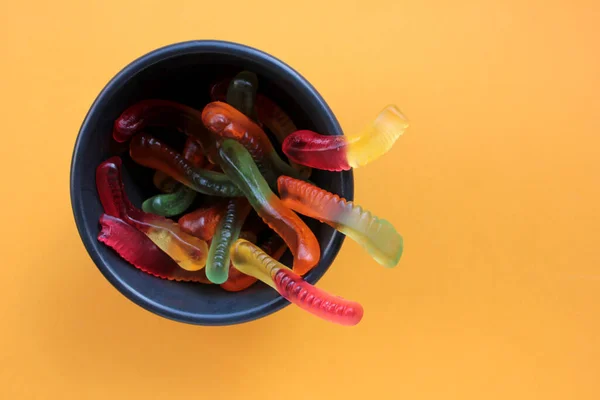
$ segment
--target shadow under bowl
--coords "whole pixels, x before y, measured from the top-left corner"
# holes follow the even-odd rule
[[[218,41],[189,41],[166,46],[145,55],[128,65],[109,82],[92,105],[81,127],[73,152],[70,182],[71,200],[76,224],[83,242],[92,259],[108,281],[130,300],[149,311],[173,320],[200,325],[226,325],[240,323],[263,317],[279,310],[290,303],[274,290],[260,282],[244,291],[235,293],[227,292],[218,286],[163,280],[144,273],[120,258],[112,249],[97,241],[99,230],[98,220],[103,211],[95,186],[95,169],[101,162],[116,154],[123,158],[123,176],[127,194],[138,208],[143,200],[157,193],[151,184],[153,171],[137,165],[129,158],[127,145],[117,144],[112,138],[112,127],[115,120],[127,107],[143,99],[164,99],[179,102],[200,110],[209,102],[209,87],[214,82],[243,70],[255,71],[259,79],[259,91],[272,99],[288,113],[300,129],[307,129],[326,134],[341,135],[342,131],[333,113],[318,92],[300,74],[284,63],[270,55],[253,48],[234,43]],[[324,275],[336,256],[345,237],[327,225],[305,219],[321,245],[321,259],[319,264],[304,277],[313,285]],[[314,170],[311,180],[319,186],[349,200],[353,199],[353,178],[351,170],[340,173]],[[285,264],[292,265],[289,252],[281,259]]]

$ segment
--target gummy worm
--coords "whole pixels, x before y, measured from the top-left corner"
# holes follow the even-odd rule
[[[380,157],[389,151],[399,137],[404,133],[408,126],[408,120],[396,106],[390,105],[382,110],[373,122],[360,133],[352,137],[323,135],[307,130],[297,131],[287,137],[282,146],[283,151],[291,161],[304,165],[324,170],[335,171],[347,170],[363,166]]]
[[[215,234],[210,244],[206,266],[206,276],[212,283],[221,284],[228,280],[230,257],[230,247],[238,238],[244,221],[250,210],[247,200],[243,198],[229,200],[227,205],[225,214],[217,226]]]
[[[281,175],[278,180],[278,189],[282,202],[288,207],[300,213],[324,222],[348,236],[363,246],[376,261],[387,267],[392,267],[398,264],[403,250],[403,239],[388,221],[375,216],[369,211],[365,210],[361,207],[334,194],[303,181]]]
[[[192,204],[196,197],[196,192],[185,185],[176,189],[175,193],[169,194],[162,194],[153,196],[142,203],[142,207],[143,211],[167,217],[177,215],[182,213]],[[198,168],[202,166],[204,162],[204,158],[199,145],[193,138],[188,137],[184,146],[183,153],[183,158],[191,163],[193,166]],[[169,176],[168,180],[178,184],[178,182]],[[156,174],[160,173],[164,174],[160,171],[156,171],[154,178],[156,179]],[[169,184],[163,180],[162,185]]]
[[[229,103],[249,117],[256,115],[255,119],[259,125],[264,124],[276,137],[281,146],[286,137],[298,129],[291,119],[280,107],[267,97],[259,93],[255,96],[254,107],[251,113],[242,110],[235,104],[233,104],[227,96],[227,88],[231,79],[227,78],[212,85],[210,91],[212,101],[217,101]],[[291,162],[290,165],[297,170],[301,178],[309,178],[311,174],[311,168]]]
[[[177,224],[170,220],[160,216],[146,213],[133,206],[127,198],[121,176],[121,167],[122,163],[120,157],[112,157],[100,164],[96,171],[96,183],[100,199],[106,214],[119,218],[141,231],[147,236],[162,250],[166,253],[182,268],[189,271],[195,271],[204,267],[207,259],[208,247],[206,242],[183,232]]]
[[[127,109],[116,119],[113,129],[113,138],[120,143],[125,142],[148,126],[153,126],[173,128],[197,139],[203,151],[214,164],[216,161],[212,158],[216,152],[215,143],[214,139],[206,129],[202,123],[201,114],[198,110],[173,101],[153,99],[149,99],[140,101]]]
[[[197,192],[194,191],[188,187],[182,186],[173,193],[156,195],[149,198],[142,203],[142,210],[145,212],[168,217],[180,214],[187,210],[196,197]]]
[[[232,262],[230,264],[228,280],[219,286],[224,289],[231,292],[236,292],[244,290],[254,284],[257,280],[257,278],[243,273],[236,269]],[[277,234],[273,233],[259,246],[264,252],[274,259],[279,260],[287,248],[284,241]],[[239,237],[251,242],[253,241],[241,235]]]
[[[181,217],[178,221],[178,223],[182,230],[187,233],[206,241],[211,240],[215,233],[217,226],[224,214],[226,202],[220,202],[210,207],[200,208]]]
[[[137,163],[144,166],[162,171],[185,185],[198,192],[209,195],[228,197],[237,197],[242,195],[242,193],[233,182],[222,173],[210,171],[199,168],[194,168],[191,164],[175,151],[157,139],[147,134],[139,134],[134,137],[130,144],[130,154],[133,160]]]
[[[231,140],[223,140],[220,150],[221,165],[224,171],[242,190],[252,206],[265,223],[281,236],[288,246],[294,256],[294,272],[303,275],[311,269],[318,263],[320,256],[320,249],[319,244],[314,234],[296,214],[283,204],[281,200],[271,191],[267,183],[260,173],[248,151],[238,142]]]
[[[298,172],[282,160],[277,153],[263,130],[246,116],[228,104],[220,102],[213,102],[206,105],[202,112],[202,119],[206,127],[214,134],[223,138],[228,138],[237,140],[247,149],[258,166],[260,171],[268,182],[274,182],[275,175],[286,175],[299,177]]]
[[[100,218],[101,230],[98,236],[98,240],[112,248],[125,260],[137,268],[148,274],[164,279],[178,281],[185,281],[205,283],[210,283],[206,276],[204,269],[196,271],[187,271],[182,268],[143,233],[120,219],[106,214],[103,214]]]
[[[258,82],[256,74],[248,71],[242,71],[232,79],[229,85],[226,96],[226,102],[230,105],[235,108],[248,117],[252,119],[254,112],[254,107]]]
[[[240,238],[232,247],[232,260],[235,268],[246,274],[251,275],[277,290],[282,296],[299,307],[312,314],[325,320],[343,325],[357,325],[363,317],[363,308],[359,303],[347,300],[330,294],[306,282],[298,275],[282,264],[270,257],[256,246]]]

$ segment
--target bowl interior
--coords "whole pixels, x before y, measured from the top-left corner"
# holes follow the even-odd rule
[[[111,81],[95,102],[82,126],[74,152],[71,179],[71,193],[75,218],[83,241],[96,264],[109,281],[130,299],[145,308],[160,315],[184,322],[208,325],[239,323],[266,315],[288,304],[275,291],[260,282],[245,291],[234,293],[224,291],[217,285],[206,285],[162,280],[141,272],[123,260],[114,251],[95,240],[99,231],[98,220],[103,211],[95,188],[95,170],[98,164],[111,156],[118,155],[123,158],[123,176],[127,194],[134,205],[140,207],[143,200],[159,192],[152,185],[153,171],[135,164],[129,157],[127,145],[120,145],[112,140],[112,124],[124,109],[138,101],[151,98],[173,100],[201,110],[209,101],[209,86],[216,81],[245,69],[255,72],[259,78],[259,91],[278,103],[292,118],[300,129],[309,129],[328,134],[341,134],[340,128],[328,107],[310,85],[286,65],[265,54],[243,46],[202,42],[188,43],[156,51],[132,63]],[[321,244],[321,263],[304,278],[313,283],[322,276],[333,260],[341,245],[343,236],[328,226],[309,219],[305,219]],[[311,180],[323,188],[351,200],[354,192],[351,172],[335,173],[314,170]],[[179,147],[185,139],[181,133],[147,129]],[[288,251],[280,261],[291,266],[291,256]],[[200,204],[205,200],[201,194],[197,200]]]

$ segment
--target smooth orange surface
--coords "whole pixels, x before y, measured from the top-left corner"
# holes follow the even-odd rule
[[[0,399],[378,399],[600,399],[600,252],[600,54],[598,50],[600,4],[596,1],[323,1],[287,2],[117,1],[4,1],[0,7],[0,107],[2,119],[2,274],[0,344]],[[397,103],[410,120],[412,126],[385,157],[356,172],[356,201],[392,222],[405,238],[405,252],[398,268],[385,270],[349,239],[320,287],[362,303],[365,309],[364,320],[353,329],[331,325],[290,306],[271,317],[243,325],[223,328],[194,327],[165,320],[137,307],[112,287],[97,270],[80,242],[72,216],[68,187],[70,159],[76,135],[87,110],[107,81],[131,60],[162,45],[197,38],[220,38],[263,48],[297,68],[323,94],[346,130],[353,133],[369,122],[386,103]]]

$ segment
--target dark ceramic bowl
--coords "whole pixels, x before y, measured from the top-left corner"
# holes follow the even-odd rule
[[[240,323],[263,317],[281,309],[289,303],[271,288],[259,282],[245,291],[234,293],[224,291],[219,286],[167,281],[149,275],[135,268],[123,260],[111,249],[96,241],[99,230],[98,220],[103,211],[95,188],[95,170],[99,163],[114,155],[121,155],[124,163],[123,172],[127,193],[134,204],[140,206],[142,200],[157,192],[151,186],[152,171],[136,165],[129,158],[126,147],[118,146],[112,139],[112,124],[124,109],[142,99],[155,98],[173,100],[201,110],[209,100],[209,85],[219,78],[246,69],[257,73],[260,84],[259,91],[276,101],[292,118],[299,128],[341,136],[342,131],[333,113],[318,92],[296,71],[271,55],[243,45],[218,41],[192,41],[170,45],[147,54],[133,62],[116,75],[100,93],[85,118],[76,141],[72,160],[70,184],[72,206],[79,233],[91,257],[104,276],[123,294],[141,307],[164,317],[183,322],[202,325],[223,325]],[[304,278],[311,283],[317,282],[331,265],[343,242],[343,235],[323,224],[307,220],[321,245],[321,262]],[[321,187],[348,199],[353,200],[353,178],[351,172],[336,173],[314,170],[311,180]],[[289,251],[281,260],[288,265],[292,265]]]

